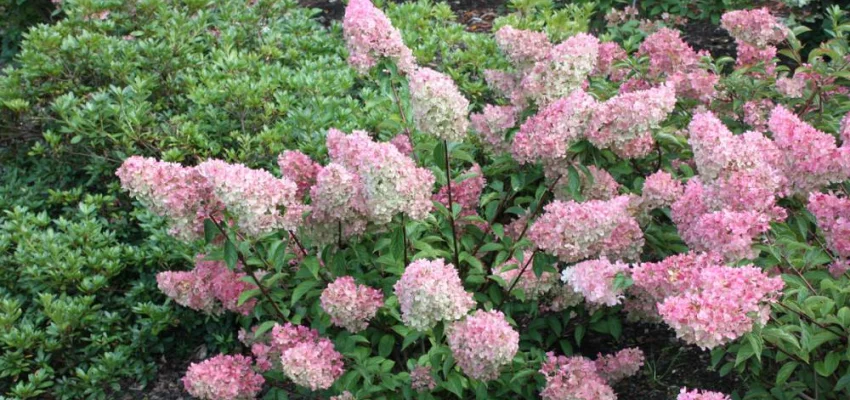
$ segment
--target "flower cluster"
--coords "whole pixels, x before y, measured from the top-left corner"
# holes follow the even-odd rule
[[[339,395],[330,397],[329,400],[356,400],[356,399],[352,393],[348,391],[345,391]]]
[[[418,130],[443,140],[459,142],[465,138],[469,124],[468,115],[469,102],[459,91],[453,80],[448,76],[429,68],[422,67],[416,69],[409,79],[410,91],[410,102],[413,113],[413,118]]]
[[[195,168],[186,168],[178,164],[159,161],[149,158],[134,156],[125,160],[116,173],[120,180],[122,187],[152,212],[167,219],[169,223],[169,232],[176,237],[185,240],[193,240],[203,236],[203,220],[219,208],[211,187],[204,177]]]
[[[575,90],[581,88],[586,81],[587,76],[595,69],[599,48],[599,40],[590,34],[579,33],[552,48],[543,60],[538,61],[522,79],[520,86],[524,97],[534,100],[541,106],[547,105],[560,98],[567,96]]]
[[[690,252],[683,254],[670,256],[659,262],[646,262],[633,265],[630,274],[633,284],[629,289],[629,297],[626,301],[626,308],[629,313],[630,318],[654,322],[660,321],[656,305],[668,297],[680,295],[698,280],[700,271],[709,267],[722,264],[722,257],[715,253],[702,253]]]
[[[192,271],[168,271],[160,272],[156,277],[159,289],[170,298],[180,305],[210,314],[218,314],[223,309],[246,315],[250,314],[256,303],[256,299],[249,300],[238,306],[238,299],[243,291],[256,287],[243,281],[244,273],[229,270],[222,261],[210,261],[204,260],[205,255],[198,255],[195,267]]]
[[[239,164],[231,164],[218,160],[208,160],[197,166],[198,171],[211,185],[216,196],[227,209],[229,215],[238,219],[239,229],[251,236],[259,236],[279,229],[296,230],[301,224],[306,207],[298,201],[297,193],[298,187],[295,183],[285,178],[281,179],[276,178],[267,171],[251,169]]]
[[[641,43],[637,55],[640,56],[647,56],[650,62],[649,71],[650,75],[655,76],[668,76],[680,71],[686,71],[691,69],[699,63],[702,53],[698,53],[681,38],[678,30],[666,28],[662,28],[650,35]]]
[[[479,134],[482,142],[490,152],[497,154],[507,152],[510,148],[505,136],[508,130],[516,125],[518,111],[516,107],[510,106],[496,106],[487,104],[481,112],[470,115],[470,124],[473,130]]]
[[[763,132],[767,130],[768,113],[774,108],[774,103],[768,99],[761,99],[763,100],[749,101],[743,104],[744,122],[756,131]],[[779,81],[777,81],[777,88],[779,84]]]
[[[773,74],[775,67],[775,58],[777,50],[774,45],[784,39],[788,30],[773,17],[765,7],[760,9],[731,11],[724,14],[721,19],[721,26],[728,31],[735,38],[737,46],[737,66],[751,66],[763,61],[767,74]]]
[[[433,390],[436,386],[436,382],[431,374],[431,367],[425,366],[417,366],[410,372],[411,388],[417,392],[421,392]]]
[[[643,236],[635,219],[629,214],[628,210],[631,200],[630,196],[619,196],[607,201],[591,200],[583,203],[555,201],[545,206],[544,212],[529,229],[528,236],[536,246],[568,263],[602,255],[612,259],[634,258],[643,246]]]
[[[641,199],[641,206],[647,210],[671,206],[682,194],[684,189],[682,183],[674,178],[670,173],[663,171],[659,171],[647,177],[644,183]]]
[[[552,45],[545,33],[525,30],[516,29],[506,24],[495,33],[495,39],[496,43],[499,48],[515,66],[521,69],[526,68],[543,59],[548,55]]]
[[[571,145],[583,138],[588,124],[595,109],[596,103],[595,99],[581,89],[573,91],[569,96],[554,101],[523,123],[514,138],[512,146],[512,151],[516,160],[521,163],[532,163],[542,160],[548,161],[561,160],[567,157],[567,151]]]
[[[240,334],[246,343],[250,345],[252,352],[256,358],[257,368],[263,371],[268,370],[279,364],[284,374],[296,384],[314,390],[329,388],[333,383],[343,372],[343,366],[342,355],[334,349],[333,344],[329,339],[319,337],[318,331],[305,327],[288,324],[282,325],[275,324],[271,331],[262,337],[252,337],[254,335]]]
[[[686,388],[682,388],[676,400],[731,400],[730,397],[721,393],[715,392],[695,390],[690,391]]]
[[[613,390],[598,373],[596,363],[586,358],[579,356],[568,357],[556,356],[551,352],[547,354],[547,360],[543,363],[539,372],[545,376],[546,384],[540,395],[543,400],[616,400],[617,398]]]
[[[327,136],[327,146],[331,161],[339,164],[358,178],[357,195],[353,197],[363,204],[353,204],[351,209],[360,210],[364,217],[371,223],[382,225],[389,223],[394,215],[402,213],[416,220],[425,218],[432,208],[431,193],[435,178],[429,170],[417,167],[413,160],[399,152],[393,144],[373,142],[366,132],[356,131],[349,135],[331,128]]]
[[[598,56],[596,66],[593,75],[597,76],[608,77],[613,81],[621,81],[625,76],[627,72],[627,68],[621,68],[615,64],[628,58],[627,53],[617,42],[602,42],[599,46]]]
[[[379,290],[355,283],[353,277],[346,276],[335,279],[322,293],[320,299],[322,309],[331,316],[332,324],[343,327],[352,333],[356,333],[366,328],[370,319],[375,316],[379,308],[383,306],[383,295]]]
[[[524,295],[524,299],[535,299],[547,293],[557,284],[558,278],[556,274],[548,271],[543,271],[538,277],[531,266],[533,253],[527,250],[523,255],[522,262],[516,256],[510,261],[493,268],[492,274],[499,277],[505,282],[503,288],[506,290],[512,287],[521,291]]]
[[[780,167],[789,181],[793,192],[803,194],[817,190],[829,184],[846,180],[850,174],[850,148],[838,148],[834,136],[819,131],[810,125],[802,121],[794,114],[782,106],[777,106],[771,113],[768,124],[773,136],[776,146],[782,152],[782,159]]]
[[[595,361],[597,373],[608,382],[615,382],[636,374],[643,365],[645,358],[644,353],[638,348],[628,348],[618,351],[617,353],[604,356],[600,353]]]
[[[401,71],[409,74],[415,69],[415,60],[410,49],[405,46],[400,33],[382,11],[376,8],[370,0],[351,0],[346,8],[343,20],[343,34],[348,47],[349,54],[348,61],[350,65],[363,75],[377,63],[379,58],[384,57],[392,59]]]
[[[658,306],[658,311],[665,322],[675,330],[679,338],[705,349],[710,349],[729,342],[751,331],[754,324],[764,325],[770,317],[769,304],[775,301],[775,296],[782,288],[784,284],[781,277],[768,277],[760,269],[751,266],[739,267],[731,267],[719,265],[710,265],[700,270],[695,280],[680,294],[667,297]]]
[[[192,363],[188,369],[182,381],[187,392],[197,398],[204,400],[246,400],[255,399],[265,381],[261,375],[252,370],[252,358],[239,355],[219,355],[198,363]]]
[[[809,197],[808,209],[816,218],[818,225],[822,230],[828,246],[836,255],[842,258],[850,258],[850,201],[846,198],[840,198],[832,194],[812,193]]]
[[[475,379],[486,381],[498,378],[500,368],[504,365],[509,364],[518,351],[519,345],[519,333],[512,328],[501,311],[492,310],[488,311],[478,310],[472,315],[451,325],[448,331],[448,343],[459,367],[469,376]]]
[[[297,197],[301,198],[308,193],[310,189],[315,183],[318,173],[321,169],[321,166],[315,162],[308,156],[300,151],[292,150],[286,150],[278,156],[278,163],[282,177],[288,179],[297,185]]]
[[[777,79],[775,84],[777,91],[784,96],[791,98],[801,98],[803,97],[807,82],[798,75],[792,78],[784,77]]]
[[[465,292],[456,268],[451,264],[445,264],[441,258],[433,261],[423,260],[418,260],[409,264],[401,277],[394,287],[400,306],[404,325],[419,331],[424,331],[432,328],[440,321],[448,322],[457,320],[465,316],[475,304],[471,293]]]
[[[627,274],[629,267],[626,263],[618,262],[613,262],[602,259],[584,261],[567,268],[562,273],[562,281],[571,286],[576,292],[581,293],[587,303],[598,306],[605,305],[610,307],[619,304],[623,298],[623,288],[616,287],[616,279],[619,274]]]
[[[723,14],[721,20],[721,26],[725,29],[737,40],[759,47],[763,47],[776,44],[784,40],[787,34],[787,29],[771,14],[767,8],[758,8],[760,9],[730,11]]]
[[[654,144],[652,130],[672,112],[676,102],[676,96],[675,91],[671,85],[663,85],[656,88],[632,92],[618,95],[600,104],[593,114],[587,134],[589,141],[599,148],[609,148],[622,158],[633,158],[645,156],[651,151]]]

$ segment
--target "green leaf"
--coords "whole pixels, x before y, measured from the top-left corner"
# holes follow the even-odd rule
[[[837,368],[839,364],[841,357],[839,353],[835,352],[829,352],[824,359],[825,360],[815,362],[814,368],[817,373],[822,376],[827,377],[833,374]]]
[[[577,345],[581,346],[581,343],[586,331],[586,327],[583,325],[577,325],[575,330],[574,335]]]
[[[212,220],[208,219],[204,219],[204,234],[205,242],[208,244],[212,243],[213,241],[221,232]]]
[[[317,285],[317,281],[304,281],[297,286],[293,291],[291,301],[292,306],[305,295],[309,291]]]
[[[441,170],[445,170],[446,160],[446,154],[443,141],[438,141],[434,148],[433,152],[434,162]]]
[[[392,334],[386,334],[380,339],[378,347],[378,354],[382,357],[388,357],[392,352],[394,345],[395,347],[396,340]]]
[[[277,322],[275,321],[265,321],[259,325],[254,333],[254,337],[260,337],[266,332],[270,330]]]
[[[247,290],[242,292],[239,297],[237,302],[237,306],[241,306],[242,305],[249,300],[255,297],[260,295],[262,292],[258,289],[250,289],[252,290]]]
[[[788,379],[797,367],[799,364],[796,362],[790,361],[792,362],[785,362],[778,372],[776,378],[776,382],[775,380],[777,386],[782,386]]]
[[[444,388],[453,393],[459,398],[463,398],[463,387],[461,379],[457,374],[453,373],[453,374],[449,375],[447,380],[443,384]]]
[[[834,388],[834,391],[838,392],[838,391],[842,390],[850,385],[850,373],[847,373],[839,379]]]
[[[237,250],[235,246],[231,240],[225,240],[224,251],[224,260],[228,268],[232,270],[236,269],[238,258]]]

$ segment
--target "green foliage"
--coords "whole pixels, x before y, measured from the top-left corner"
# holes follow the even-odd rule
[[[19,45],[27,29],[32,25],[48,22],[51,16],[54,6],[50,0],[0,0],[0,13],[3,17],[0,21],[0,66],[6,63],[10,62],[19,49]]]
[[[115,199],[99,196],[86,196],[75,210],[53,220],[44,212],[33,213],[23,206],[4,210],[0,228],[0,321],[0,390],[15,399],[42,398],[105,398],[121,389],[120,381],[130,379],[144,383],[155,371],[153,359],[174,343],[170,340],[160,340],[160,336],[176,323],[176,316],[171,307],[163,303],[152,274],[156,267],[157,255],[150,246],[138,247],[121,243],[103,215]]]

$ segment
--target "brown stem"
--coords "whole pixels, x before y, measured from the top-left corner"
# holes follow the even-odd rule
[[[828,326],[815,320],[811,317],[804,313],[795,310],[791,308],[782,301],[778,301],[777,304],[789,311],[810,322],[820,327],[821,328],[846,339],[848,339],[848,336],[846,332],[837,331],[832,329]]]
[[[447,186],[449,209],[449,220],[451,227],[453,243],[454,263],[457,268],[460,268],[459,259],[458,241],[453,213],[453,203],[451,182],[450,157],[447,141],[443,140],[445,156],[445,166],[447,182]]]
[[[260,290],[262,294],[273,307],[278,317],[282,321],[287,321],[285,316],[275,301],[271,297],[267,289],[256,276],[252,267],[247,262],[243,254],[239,251],[237,246],[232,241],[222,225],[212,217],[210,219],[216,226],[228,242],[232,244],[237,249],[236,253],[239,260],[242,264],[248,274],[252,279]],[[263,260],[264,264],[268,264]]]
[[[303,254],[305,256],[309,255],[307,251],[298,239],[294,232],[290,231],[288,231],[291,237],[298,247]]]

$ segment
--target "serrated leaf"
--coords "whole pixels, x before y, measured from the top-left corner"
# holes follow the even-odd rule
[[[317,285],[317,281],[304,281],[294,288],[291,300],[291,304],[293,305],[305,295],[309,291]]]

